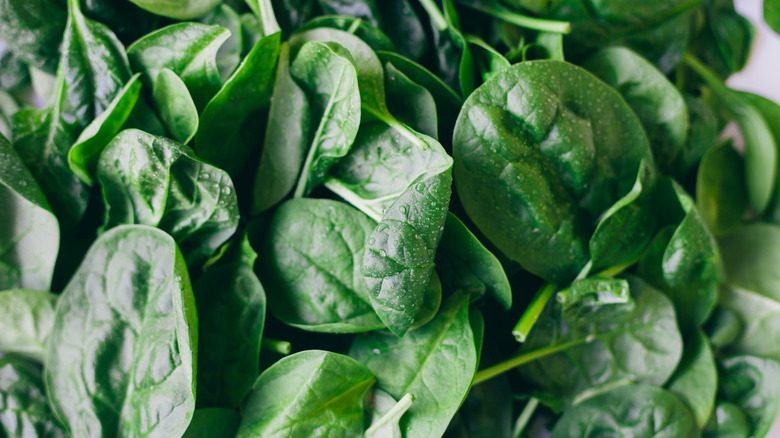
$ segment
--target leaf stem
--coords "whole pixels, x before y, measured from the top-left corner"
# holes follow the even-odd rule
[[[287,341],[278,340],[269,338],[263,338],[261,342],[261,349],[264,350],[274,352],[285,356],[291,354],[291,343]]]
[[[369,437],[375,433],[389,422],[402,416],[411,406],[415,400],[414,394],[406,393],[396,404],[375,423],[370,426],[365,432],[365,436]]]
[[[503,362],[477,372],[473,381],[472,386],[490,379],[505,372],[517,367],[533,361],[585,343],[587,339],[583,337],[560,344],[546,347],[521,354]]]
[[[514,426],[512,434],[513,438],[520,438],[524,429],[525,429],[532,416],[539,404],[539,400],[532,397],[527,403],[523,409]]]
[[[463,4],[466,6],[487,14],[506,22],[521,27],[538,31],[567,34],[571,32],[571,25],[569,22],[550,20],[527,16],[503,7],[495,6],[481,2],[475,2],[475,4]]]
[[[512,332],[518,342],[525,342],[527,337],[556,288],[555,284],[548,284],[537,293],[528,307],[519,320]]]
[[[270,0],[247,0],[247,3],[253,11],[260,21],[264,32],[264,36],[268,36],[281,31],[280,27],[276,19]]]
[[[447,21],[444,15],[433,0],[419,0],[420,3],[426,11],[431,19],[439,30],[446,30],[449,26]]]

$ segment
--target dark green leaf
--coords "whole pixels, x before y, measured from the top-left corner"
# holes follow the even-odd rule
[[[223,44],[217,52],[216,59],[221,78],[225,80],[232,74],[241,61],[244,47],[244,38],[241,19],[237,12],[227,4],[221,4],[203,19],[204,23],[219,25],[229,30],[231,35]],[[255,46],[252,43],[250,47]]]
[[[318,28],[330,28],[342,30],[353,34],[362,40],[367,44],[375,51],[383,50],[396,52],[396,48],[392,41],[379,29],[370,23],[358,18],[333,15],[335,16],[320,16],[309,21],[304,25],[297,29],[297,32]]]
[[[719,401],[707,425],[702,432],[702,438],[747,438],[751,436],[751,427],[747,418],[740,408],[732,403],[724,402]]]
[[[713,411],[717,386],[717,371],[710,346],[708,340],[700,330],[691,335],[686,343],[681,361],[677,369],[665,387],[680,398],[686,404],[693,414],[699,429],[704,428]]]
[[[55,0],[1,0],[0,5],[0,37],[16,55],[22,58],[28,63],[53,74],[57,69],[60,54],[59,50],[66,24],[67,16],[64,2]]]
[[[146,10],[155,14],[179,20],[189,20],[203,16],[216,7],[223,0],[179,0],[175,1],[165,0],[130,0],[138,6]]]
[[[54,417],[47,403],[45,387],[40,366],[27,360],[9,355],[0,358],[0,397],[3,401],[0,405],[0,436],[12,438],[38,437],[43,438],[64,438],[68,436]]]
[[[241,419],[239,413],[233,410],[220,408],[195,409],[192,421],[182,438],[235,438]]]
[[[385,63],[384,68],[388,110],[403,123],[420,133],[427,135],[438,140],[438,125],[436,105],[432,95],[428,90],[412,81],[391,63]]]
[[[0,24],[0,90],[12,90],[24,86],[30,82],[29,71],[27,64],[15,54],[11,50],[2,38],[2,34],[3,24]],[[0,6],[0,11],[2,11],[2,6]]]
[[[718,398],[735,404],[746,414],[751,426],[751,437],[762,437],[766,436],[774,421],[780,407],[780,366],[775,360],[753,356],[733,356],[720,362],[720,380],[718,390]]]
[[[136,436],[145,435],[178,436],[184,433],[191,419],[195,403],[195,364],[197,340],[197,317],[186,266],[172,238],[161,231],[143,226],[123,226],[105,233],[93,244],[81,265],[60,297],[48,346],[46,381],[51,405],[72,436]]]
[[[199,120],[197,108],[183,80],[175,73],[168,68],[162,67],[159,72],[155,82],[152,94],[155,106],[162,122],[171,138],[183,144],[188,144],[198,130]]]
[[[32,290],[18,289],[0,292],[0,353],[10,353],[26,357],[41,363],[45,362],[47,341],[54,319],[54,308],[57,296],[48,292]]]
[[[742,158],[728,141],[710,148],[702,158],[698,170],[696,184],[696,203],[697,207],[710,230],[716,235],[722,235],[730,230],[740,222],[747,208],[747,197],[744,174],[744,166]]]

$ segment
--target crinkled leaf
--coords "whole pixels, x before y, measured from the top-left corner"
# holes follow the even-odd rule
[[[62,438],[68,436],[54,416],[47,402],[41,367],[36,363],[11,355],[0,357],[0,399],[4,401],[0,406],[0,435],[7,437],[21,437]]]
[[[46,356],[46,346],[49,334],[51,330],[54,318],[54,307],[56,303],[57,296],[48,292],[22,289],[0,291],[0,353],[10,353],[22,356],[43,363]]]

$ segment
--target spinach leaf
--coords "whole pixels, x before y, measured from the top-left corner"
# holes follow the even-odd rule
[[[489,292],[506,310],[512,306],[512,291],[505,272],[498,259],[486,248],[481,243],[455,215],[449,213],[446,219],[445,226],[435,259],[437,271],[441,279],[443,289],[449,291],[463,291],[473,300]]]
[[[371,306],[369,295],[360,270],[367,239],[375,227],[374,221],[348,205],[334,201],[297,198],[286,202],[277,209],[269,226],[260,264],[258,268],[268,288],[270,309],[278,319],[289,325],[306,330],[339,333],[362,332],[384,327]]]
[[[50,438],[63,438],[68,436],[54,417],[47,403],[46,392],[40,366],[28,360],[11,355],[0,357],[0,399],[4,400],[0,408],[0,435],[7,437],[25,437],[30,436]]]
[[[123,47],[111,30],[101,24],[87,19],[82,15],[78,0],[68,0],[68,20],[63,39],[63,53],[58,70],[54,104],[50,110],[44,111],[29,110],[18,113],[14,116],[14,144],[22,159],[30,169],[46,195],[63,228],[70,228],[80,221],[86,209],[88,196],[87,188],[68,167],[68,154],[73,143],[82,130],[95,118],[111,107],[111,103],[123,85],[130,77],[127,59]]]
[[[149,89],[153,89],[161,68],[168,68],[181,77],[189,90],[198,109],[202,110],[211,99],[219,90],[222,84],[215,58],[218,50],[231,34],[228,30],[217,25],[206,25],[198,23],[178,23],[159,29],[141,38],[128,47],[127,55],[134,71],[144,73],[143,78]]]
[[[390,394],[378,388],[374,388],[370,395],[371,407],[371,424],[375,424],[381,420],[383,416],[395,406],[397,402]],[[399,423],[401,418],[398,417],[378,429],[372,434],[366,434],[366,438],[378,437],[387,438],[402,438],[402,434]]]
[[[244,169],[259,137],[258,133],[249,128],[254,125],[255,112],[268,105],[271,94],[272,77],[279,52],[280,34],[273,34],[258,41],[223,87],[208,104],[201,115],[200,127],[194,139],[196,150],[201,157],[227,172],[234,178]]]
[[[68,163],[72,172],[87,184],[92,185],[95,166],[100,154],[105,147],[120,130],[131,114],[134,109],[139,97],[141,86],[137,73],[122,88],[105,111],[97,117],[84,129],[71,147],[68,153]]]
[[[376,3],[382,20],[380,26],[398,48],[397,52],[401,55],[418,61],[423,59],[429,50],[429,44],[423,23],[410,0],[383,0]]]
[[[476,369],[477,355],[474,338],[469,320],[468,299],[464,294],[457,293],[447,300],[434,320],[419,329],[410,332],[400,339],[391,333],[377,332],[355,338],[349,354],[362,362],[376,375],[378,387],[398,399],[407,393],[413,393],[416,400],[399,422],[406,438],[438,436],[443,434],[450,420],[466,396]]]
[[[586,60],[583,66],[615,89],[622,95],[639,119],[646,131],[657,164],[661,170],[666,172],[674,168],[685,145],[689,126],[687,107],[681,94],[669,80],[649,62],[629,49],[623,48],[607,48],[598,52]]]
[[[465,39],[472,49],[472,55],[477,70],[480,74],[483,82],[488,80],[497,73],[511,66],[510,62],[497,50],[480,38],[472,35],[466,35]]]
[[[0,135],[1,135],[7,138],[13,138],[12,126],[11,119],[12,115],[19,111],[19,106],[15,99],[10,95],[0,88]]]
[[[343,15],[357,18],[365,21],[374,26],[378,26],[380,18],[376,0],[317,0],[323,12],[327,15]]]
[[[15,55],[21,58],[27,63],[52,74],[57,70],[59,55],[59,47],[62,41],[68,15],[62,1],[52,0],[1,0],[0,5],[0,39],[4,41]]]
[[[387,103],[389,111],[402,122],[416,131],[436,139],[438,138],[438,123],[435,102],[430,92],[423,87],[415,83],[390,63],[386,63],[384,67],[385,85],[388,97]]]
[[[97,165],[97,178],[100,184],[106,208],[103,230],[122,224],[141,224],[155,226],[171,234],[181,248],[191,268],[201,264],[234,233],[238,225],[236,193],[231,180],[225,172],[198,159],[190,149],[172,141],[136,130],[125,130],[115,137],[102,153]]]
[[[700,98],[685,95],[685,99],[689,114],[690,122],[686,145],[678,161],[679,167],[672,173],[681,180],[699,163],[705,153],[716,144],[716,138],[719,133],[718,121],[715,113],[712,108],[708,105]]]
[[[241,61],[244,50],[244,34],[242,26],[241,18],[237,12],[227,4],[220,4],[208,15],[202,18],[204,24],[219,25],[229,30],[231,34],[230,36],[217,51],[216,60],[220,76],[224,80],[228,78],[234,71]],[[249,46],[254,46],[254,43]]]
[[[46,357],[46,345],[54,318],[54,308],[56,301],[56,295],[42,291],[19,289],[0,292],[0,353],[10,353],[28,358],[43,363]]]
[[[723,402],[718,403],[707,425],[702,432],[702,437],[707,438],[747,438],[751,436],[751,427],[748,420],[745,415],[739,407],[731,403]]]
[[[512,408],[513,396],[511,392],[511,386],[505,376],[502,376],[472,387],[457,414],[450,424],[444,437],[449,438],[461,437],[466,438],[512,438]]]
[[[241,407],[242,421],[236,437],[240,438],[289,434],[313,437],[340,436],[359,436],[363,430],[363,397],[376,380],[368,368],[349,357],[325,351],[307,350],[284,358],[262,373],[245,403]]]
[[[630,190],[642,160],[653,163],[648,143],[640,124],[628,106],[616,92],[580,68],[560,61],[532,61],[516,65],[497,74],[473,93],[464,104],[454,132],[455,181],[459,197],[466,211],[482,233],[506,255],[529,271],[551,282],[569,282],[587,262],[586,241],[598,216]]]
[[[6,139],[0,135],[0,223],[2,227],[0,234],[0,290],[22,288],[49,290],[59,247],[60,232],[58,222],[40,188]]]
[[[392,41],[379,29],[370,23],[359,18],[337,15],[328,15],[314,18],[295,30],[298,32],[319,28],[329,28],[338,29],[353,34],[362,40],[371,47],[373,51],[385,50],[394,52],[396,49]]]
[[[776,360],[753,356],[732,356],[721,361],[719,370],[720,378],[718,392],[719,398],[737,405],[746,414],[751,426],[751,436],[761,437],[767,435],[780,407],[780,367]]]
[[[780,227],[768,224],[757,223],[742,226],[718,240],[726,273],[726,284],[721,290],[719,304],[735,313],[742,323],[743,329],[737,340],[728,347],[731,352],[741,354],[752,354],[776,358],[780,358],[780,320],[777,316],[780,312],[780,290],[776,268],[779,255],[777,249],[780,244]]]
[[[571,319],[553,307],[542,313],[520,353],[540,352],[541,358],[519,368],[520,374],[528,381],[554,396],[569,401],[588,389],[627,378],[647,384],[660,385],[667,381],[676,368],[682,355],[683,345],[677,326],[674,306],[664,295],[635,277],[630,277],[629,281],[631,300],[624,304],[607,304],[597,307],[586,315],[576,314]]]
[[[229,257],[223,256],[215,265],[209,266],[193,285],[199,320],[199,339],[198,350],[209,353],[200,355],[198,365],[197,400],[199,406],[208,406],[236,408],[250,391],[259,374],[259,356],[266,311],[266,299],[264,290],[252,269],[256,256],[244,239],[238,239],[230,245],[245,248],[250,252],[245,259],[242,255]],[[241,250],[232,249],[235,253]]]
[[[763,3],[763,17],[765,22],[771,29],[780,34],[780,4],[775,0],[764,0]]]
[[[739,96],[748,102],[759,112],[762,118],[767,124],[771,131],[772,136],[776,143],[780,142],[780,105],[771,100],[755,94],[746,92],[738,92]],[[766,212],[767,219],[775,223],[780,222],[780,192],[776,187],[775,189],[772,200]],[[780,183],[780,174],[778,172],[776,186]],[[780,164],[780,156],[778,156],[778,161]]]
[[[223,0],[181,0],[177,1],[163,0],[130,0],[139,7],[148,11],[154,14],[179,20],[189,20],[200,17],[204,15],[216,7]]]
[[[182,435],[189,424],[195,404],[195,374],[197,350],[197,315],[186,266],[172,238],[161,231],[143,226],[122,226],[101,235],[92,246],[81,265],[60,297],[49,342],[45,378],[51,406],[73,436],[122,436],[156,434],[170,436]]]
[[[745,66],[750,55],[756,30],[750,21],[736,12],[733,1],[714,0],[708,2],[705,8],[701,9],[699,20],[699,32],[692,38],[689,51],[706,62],[717,74],[721,79],[725,79]]]
[[[197,109],[183,80],[175,73],[168,68],[162,67],[159,72],[152,91],[153,98],[160,120],[171,138],[183,144],[188,144],[198,130],[199,121]]]
[[[577,436],[640,436],[650,438],[664,438],[696,436],[698,432],[694,417],[681,401],[669,392],[659,388],[641,385],[628,385],[591,398],[575,406],[566,412],[556,424],[552,432],[551,438],[561,438]]]
[[[222,408],[207,408],[195,410],[192,420],[186,432],[184,433],[183,438],[234,438],[242,418],[236,411]]]
[[[744,165],[741,157],[729,142],[723,142],[707,151],[701,160],[697,173],[696,188],[696,203],[697,207],[710,230],[716,235],[723,235],[737,225],[747,209],[747,198],[744,173]]]
[[[312,117],[306,96],[301,88],[290,75],[290,45],[284,42],[281,47],[276,74],[272,101],[270,107],[263,148],[255,180],[253,192],[252,215],[254,216],[272,207],[282,200],[294,187],[305,158],[309,144],[310,121]]]
[[[26,63],[14,54],[2,38],[0,37],[0,90],[11,90],[19,88],[30,82],[29,68]],[[1,30],[0,31],[0,36],[2,35]],[[2,30],[2,24],[0,24]]]
[[[688,338],[683,352],[683,356],[677,369],[665,387],[680,398],[686,404],[693,414],[699,429],[704,428],[713,411],[717,389],[718,378],[714,358],[707,338],[700,330]]]

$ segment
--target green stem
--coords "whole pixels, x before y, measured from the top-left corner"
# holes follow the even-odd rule
[[[415,398],[411,393],[407,393],[385,414],[375,423],[370,426],[365,432],[365,436],[369,437],[375,433],[389,422],[402,416],[411,406],[415,400]]]
[[[639,260],[631,260],[625,263],[607,268],[597,273],[596,276],[602,278],[612,278],[618,275],[627,269],[635,264]]]
[[[291,346],[290,342],[268,338],[263,338],[261,344],[261,349],[268,351],[274,352],[285,356],[291,354]]]
[[[363,23],[362,19],[357,18],[354,21],[346,31],[347,33],[352,34],[354,35],[355,33],[362,24]]]
[[[524,408],[517,420],[513,429],[513,438],[520,438],[523,431],[526,427],[532,416],[539,404],[539,400],[536,398],[531,398],[527,403]]]
[[[545,32],[569,34],[571,30],[571,24],[567,22],[544,19],[527,16],[511,10],[502,7],[492,6],[478,2],[475,4],[467,4],[467,6],[506,22],[525,28]]]
[[[587,338],[583,337],[570,341],[564,343],[535,350],[521,354],[513,358],[477,372],[473,381],[472,386],[478,384],[517,367],[533,361],[559,352],[583,344],[587,342]]]
[[[512,332],[518,342],[524,342],[527,338],[527,337],[556,288],[555,284],[549,284],[538,292],[516,325]]]
[[[260,21],[265,35],[263,36],[267,36],[281,31],[280,27],[276,19],[270,0],[247,0],[248,4]]]
[[[426,11],[436,26],[440,30],[446,30],[449,26],[447,21],[444,15],[433,0],[419,0],[420,3]]]

